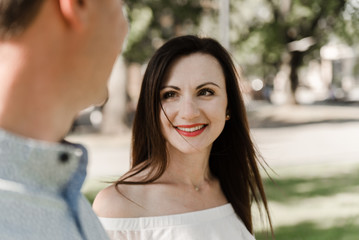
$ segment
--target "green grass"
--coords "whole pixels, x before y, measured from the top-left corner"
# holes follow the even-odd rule
[[[359,240],[359,164],[352,164],[337,164],[315,165],[296,167],[287,167],[279,169],[273,181],[268,178],[263,179],[272,214],[275,235],[277,240]],[[255,235],[257,240],[271,239],[266,232],[260,232]]]
[[[326,228],[320,227],[316,223],[312,222],[303,222],[295,225],[289,226],[285,226],[279,227],[275,229],[275,235],[277,240],[359,240],[359,226],[351,223],[350,221],[345,223],[340,226],[334,226]],[[255,235],[257,240],[262,240],[269,239],[264,233]]]
[[[341,173],[334,176],[303,177],[299,176],[295,176],[275,179],[273,182],[268,179],[264,180],[264,183],[268,198],[272,201],[285,204],[295,204],[300,201],[310,198],[317,197],[329,197],[344,192],[350,192],[354,191],[359,185],[359,168],[354,168],[352,172],[346,173]],[[318,166],[318,171],[322,170]]]

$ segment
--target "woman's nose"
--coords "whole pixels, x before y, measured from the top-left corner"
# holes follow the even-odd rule
[[[190,120],[199,116],[200,114],[199,107],[198,109],[198,104],[191,98],[184,98],[182,102],[181,103],[180,110],[180,114],[183,119]]]

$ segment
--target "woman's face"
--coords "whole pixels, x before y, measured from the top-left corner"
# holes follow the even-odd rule
[[[223,129],[226,121],[227,97],[225,79],[221,66],[215,58],[207,54],[197,53],[182,57],[175,61],[170,68],[160,92],[161,102],[163,109],[160,115],[161,125],[163,134],[167,142],[167,147],[169,151],[179,151],[183,153],[191,153],[205,151],[209,152],[215,139],[219,136]]]

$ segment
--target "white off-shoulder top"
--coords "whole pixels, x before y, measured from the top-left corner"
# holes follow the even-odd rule
[[[242,221],[238,218],[230,204],[225,205],[209,209],[186,213],[172,215],[151,217],[133,218],[99,218],[109,236],[113,240],[163,240],[253,240],[255,239],[246,228]]]

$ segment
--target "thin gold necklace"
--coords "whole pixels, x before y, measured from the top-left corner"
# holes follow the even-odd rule
[[[198,192],[201,190],[201,186],[206,182],[209,182],[209,180],[204,180],[201,184],[195,185],[197,184],[192,184],[194,188],[195,191]]]
[[[209,184],[210,184],[211,178],[207,178],[209,179],[204,179],[204,181],[202,183],[198,184],[192,184],[194,188],[195,191],[198,192],[202,189],[201,188],[203,185],[204,184],[207,182]]]

